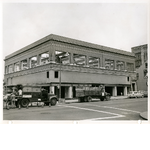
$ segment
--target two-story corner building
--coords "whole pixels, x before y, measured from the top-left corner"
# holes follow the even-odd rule
[[[147,91],[148,89],[147,83],[148,81],[148,75],[147,77],[148,71],[148,46],[149,45],[145,44],[143,45],[142,45],[134,47],[131,48],[133,53],[134,53],[136,58],[135,59],[135,66],[137,74],[137,89],[141,91]]]
[[[135,61],[135,56],[133,53],[108,47],[103,46],[81,41],[56,35],[51,34],[9,55],[5,57],[5,78],[6,88],[8,92],[11,91],[12,87],[18,84],[27,85],[39,85],[45,87],[49,92],[53,92],[54,94],[59,95],[59,87],[61,87],[61,98],[71,98],[76,97],[76,88],[80,86],[98,86],[102,84],[105,86],[105,91],[109,93],[114,96],[121,95],[126,95],[128,91],[132,90],[136,90],[136,84]]]

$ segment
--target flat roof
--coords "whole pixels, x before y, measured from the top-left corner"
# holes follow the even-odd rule
[[[55,41],[71,44],[75,45],[82,46],[95,49],[102,50],[109,52],[116,53],[124,55],[133,56],[133,57],[135,56],[134,53],[129,52],[122,50],[113,48],[100,45],[87,42],[85,42],[83,41],[70,38],[57,35],[51,34],[47,36],[27,46],[11,54],[6,56],[5,59],[5,60],[10,58],[23,52],[28,50],[32,48],[48,41]]]

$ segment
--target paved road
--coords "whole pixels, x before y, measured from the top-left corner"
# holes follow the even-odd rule
[[[64,121],[74,121],[72,120],[79,121],[91,121],[112,120],[121,120],[119,121],[126,120],[126,121],[133,120],[131,121],[138,120],[144,120],[144,119],[140,117],[140,113],[143,112],[147,111],[148,107],[148,105],[147,98],[140,98],[136,99],[124,99],[120,100],[102,101],[89,102],[79,103],[62,104],[58,104],[55,106],[50,107],[46,106],[44,108],[38,107],[29,107],[29,109],[23,108],[19,109],[17,108],[8,110],[4,109],[3,110],[3,120],[38,120],[55,121],[59,121],[57,120]]]

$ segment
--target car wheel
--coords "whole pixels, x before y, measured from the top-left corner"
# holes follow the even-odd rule
[[[85,98],[84,96],[84,102],[87,102],[88,101],[86,96]]]
[[[20,103],[22,107],[27,107],[29,104],[29,100],[27,99],[22,99]]]
[[[102,101],[104,101],[104,98],[99,99]]]
[[[57,99],[56,98],[52,98],[51,101],[51,105],[54,106],[56,105],[57,101]]]
[[[8,101],[6,103],[6,109],[8,109],[9,110],[11,103],[12,102]]]
[[[18,101],[15,101],[15,106],[18,107]]]
[[[110,96],[109,95],[107,96],[106,97],[107,102],[109,99],[110,101]]]
[[[91,102],[92,101],[92,97],[90,96],[88,96],[87,99],[88,102]]]

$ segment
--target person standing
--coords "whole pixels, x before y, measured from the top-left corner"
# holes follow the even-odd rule
[[[18,91],[19,98],[18,99],[18,104],[19,110],[21,107],[21,102],[20,104],[22,95],[22,91],[21,87]]]
[[[22,96],[22,89],[20,88],[18,92],[19,96]]]

